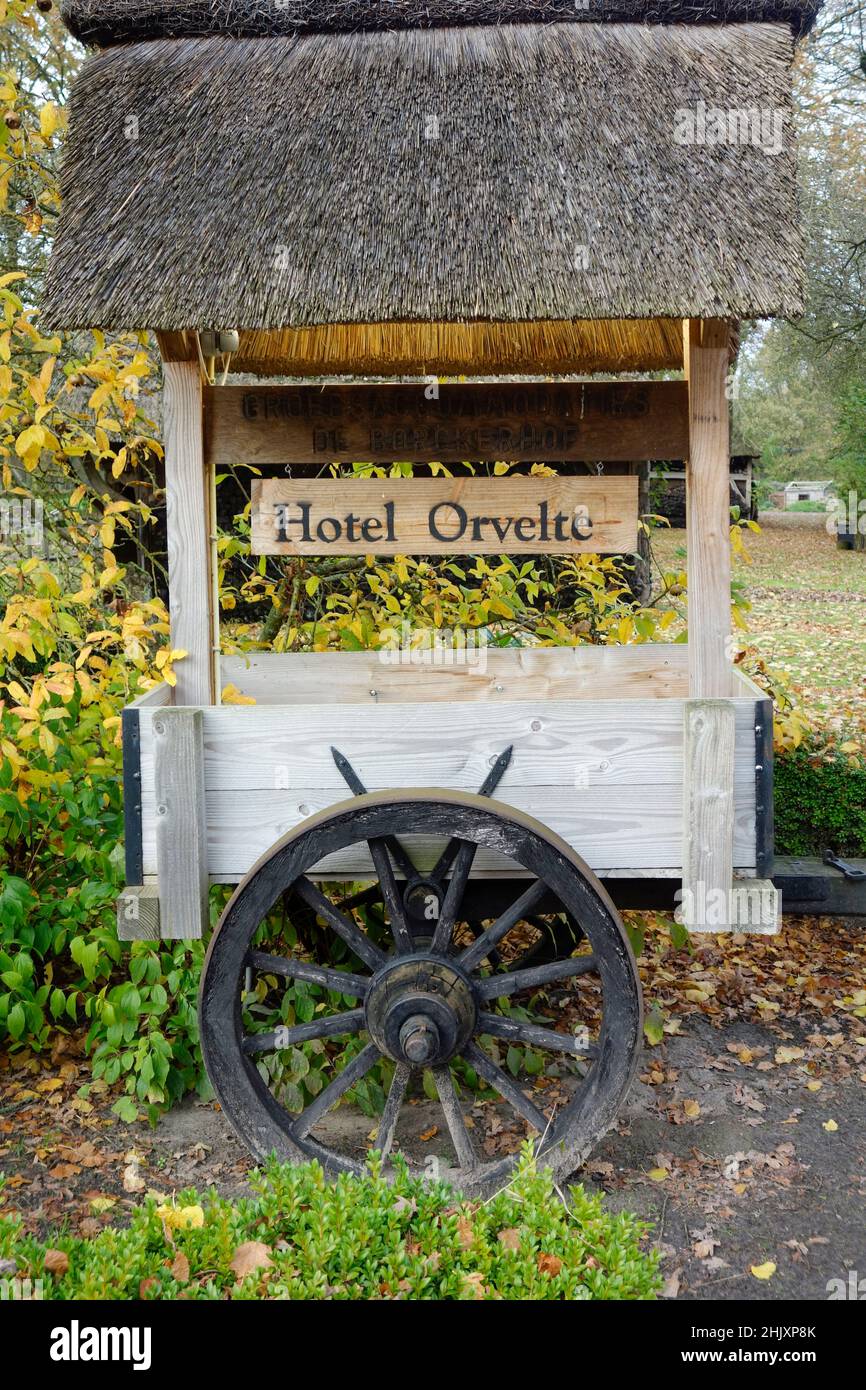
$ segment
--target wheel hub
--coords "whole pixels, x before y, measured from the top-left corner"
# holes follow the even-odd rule
[[[417,1068],[443,1065],[464,1048],[472,1036],[476,1020],[476,1003],[469,979],[450,962],[425,954],[416,954],[388,962],[373,978],[365,1003],[366,1027],[377,1047],[395,1061]]]

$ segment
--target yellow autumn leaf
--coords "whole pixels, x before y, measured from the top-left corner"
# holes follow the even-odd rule
[[[23,430],[16,440],[15,449],[19,457],[24,458],[33,451],[41,448],[45,440],[46,432],[42,426],[34,424]]]
[[[822,1088],[823,1083],[819,1080],[812,1080],[807,1083],[806,1088],[807,1089],[812,1092],[816,1092]]]
[[[222,704],[245,705],[256,705],[256,699],[242,694],[234,684],[229,683],[222,689],[221,696]]]
[[[687,1117],[693,1119],[698,1117],[701,1113],[701,1108],[699,1103],[692,1099],[686,1099],[683,1104],[683,1110]]]
[[[768,1280],[775,1274],[777,1267],[773,1261],[768,1261],[763,1264],[750,1266],[751,1272],[754,1277],[760,1280]]]
[[[202,1207],[197,1205],[180,1208],[168,1205],[163,1205],[157,1208],[157,1215],[169,1229],[176,1229],[181,1230],[202,1228],[204,1224],[204,1213]]]
[[[822,1123],[824,1130],[830,1133],[835,1133],[838,1129],[838,1124],[834,1120],[830,1119]]]
[[[781,1046],[776,1049],[774,1061],[779,1065],[788,1063],[802,1059],[805,1055],[804,1049],[796,1047]]]
[[[127,459],[127,450],[124,446],[119,451],[112,464],[112,477],[115,479],[119,478],[125,468]]]
[[[50,140],[61,124],[62,116],[60,109],[52,102],[48,102],[40,109],[40,133],[45,140]]]
[[[669,1170],[662,1168],[655,1168],[648,1171],[648,1177],[655,1182],[664,1182],[669,1176]]]

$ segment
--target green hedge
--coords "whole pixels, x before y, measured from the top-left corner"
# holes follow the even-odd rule
[[[866,759],[861,759],[852,767],[850,758],[809,744],[793,752],[777,756],[775,762],[775,814],[776,850],[778,854],[814,856],[826,849],[851,857],[866,857]]]
[[[317,1164],[295,1166],[272,1163],[252,1177],[254,1197],[228,1201],[212,1191],[203,1199],[191,1190],[160,1206],[152,1198],[135,1211],[128,1229],[107,1228],[90,1240],[59,1233],[45,1243],[23,1235],[18,1221],[0,1218],[0,1263],[9,1279],[13,1260],[20,1280],[42,1281],[42,1297],[55,1300],[292,1299],[398,1299],[621,1300],[654,1299],[660,1287],[657,1254],[640,1248],[649,1228],[630,1213],[606,1213],[601,1199],[574,1186],[562,1204],[545,1169],[537,1170],[528,1144],[512,1182],[487,1203],[465,1203],[445,1182],[428,1183],[399,1167],[393,1184],[383,1178],[378,1155],[372,1155],[367,1175],[328,1182]]]

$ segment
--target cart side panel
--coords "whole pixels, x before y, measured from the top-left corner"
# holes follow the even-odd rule
[[[511,744],[515,755],[496,797],[534,816],[569,842],[598,873],[682,869],[683,813],[683,700],[536,700],[491,702],[481,715],[478,703],[373,703],[366,705],[225,706],[203,710],[208,872],[215,881],[236,882],[277,839],[310,815],[349,796],[329,751],[335,745],[348,757],[369,790],[438,786],[477,792],[495,758]],[[747,874],[756,868],[755,700],[747,696],[733,700],[736,712],[734,868]],[[154,787],[153,713],[140,712],[143,871],[146,882],[157,874],[157,820]],[[332,857],[320,867],[323,875],[362,877],[371,873],[369,860],[356,849]],[[492,854],[478,854],[478,872],[501,875],[505,866]],[[410,845],[423,868],[423,846]]]

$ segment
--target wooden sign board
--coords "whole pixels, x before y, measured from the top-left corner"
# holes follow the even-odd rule
[[[681,460],[688,456],[688,398],[686,382],[518,383],[432,383],[334,386],[216,386],[207,391],[209,458],[218,468],[238,464],[320,464],[351,462],[603,461]]]
[[[256,479],[252,485],[252,553],[294,555],[379,555],[632,553],[637,550],[638,479],[634,477],[549,478],[518,478],[398,479],[371,480],[347,479],[312,480]]]

